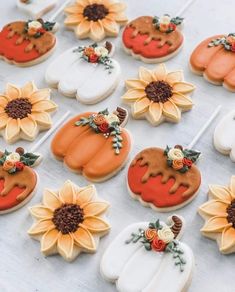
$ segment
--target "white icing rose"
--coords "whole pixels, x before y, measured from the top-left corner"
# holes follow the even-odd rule
[[[173,148],[169,150],[168,154],[167,154],[169,159],[174,160],[182,160],[184,158],[184,154],[183,153],[180,149],[176,148]]]
[[[32,21],[28,23],[28,27],[31,28],[38,29],[42,28],[42,24],[38,21]]]
[[[95,52],[98,56],[102,56],[103,57],[107,56],[109,52],[108,51],[105,47],[103,47],[99,46],[95,48]]]
[[[110,115],[105,116],[106,119],[109,124],[113,123],[114,122],[119,122],[119,120],[118,116],[112,113],[108,114]]]
[[[170,228],[166,226],[167,227],[164,227],[160,230],[158,230],[158,235],[159,239],[160,239],[166,243],[167,243],[171,242],[174,238],[174,234]]]
[[[164,15],[160,17],[160,23],[166,25],[168,25],[170,22],[171,18],[167,15]]]
[[[16,162],[20,161],[20,155],[18,153],[14,152],[13,152],[7,156],[6,159],[8,161]]]

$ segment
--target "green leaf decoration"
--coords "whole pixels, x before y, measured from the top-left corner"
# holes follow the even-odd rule
[[[20,161],[24,163],[24,165],[29,166],[30,166],[34,165],[36,161],[40,156],[36,155],[32,153],[26,153],[22,155],[21,154]]]
[[[184,18],[180,17],[177,16],[177,17],[171,19],[171,23],[174,23],[175,25],[179,25],[183,22]]]

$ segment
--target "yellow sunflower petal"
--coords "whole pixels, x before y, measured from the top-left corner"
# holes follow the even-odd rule
[[[51,190],[47,189],[45,189],[43,195],[43,204],[49,208],[54,211],[56,209],[62,206],[62,203],[58,196],[53,192]]]
[[[75,193],[75,189],[73,183],[71,181],[67,180],[63,185],[59,192],[59,196],[62,202],[65,203],[70,204],[74,204],[76,201]]]
[[[42,100],[40,101],[36,102],[38,103],[33,104],[32,110],[35,111],[45,111],[49,112],[54,111],[57,107],[57,106],[53,101],[49,100]]]
[[[232,176],[231,178],[230,185],[231,195],[234,199],[235,197],[235,176]]]
[[[104,232],[110,229],[110,225],[104,220],[98,217],[94,216],[85,216],[85,218],[81,226],[88,229],[89,231],[94,232]]]
[[[81,14],[74,14],[67,16],[64,22],[65,25],[74,25],[78,24],[82,21],[84,20],[84,16]]]
[[[85,215],[88,216],[95,216],[100,215],[100,214],[105,212],[109,206],[110,205],[106,202],[102,201],[97,201],[93,202],[89,202],[84,205],[81,205],[81,207],[83,210]]]
[[[229,227],[225,229],[224,230],[222,234],[220,250],[221,252],[225,252],[229,250],[231,248],[235,246],[235,229],[233,227]]]
[[[112,12],[120,12],[126,9],[126,4],[124,3],[118,2],[120,3],[115,3],[110,5],[109,7],[109,11]]]
[[[7,114],[3,112],[4,113],[0,113],[0,129],[2,129],[6,127],[8,119],[8,115]]]
[[[92,235],[87,229],[82,227],[83,226],[79,226],[79,228],[73,233],[73,237],[76,244],[80,247],[92,252],[96,250],[96,246],[95,241]]]
[[[37,90],[37,88],[32,80],[31,82],[27,82],[21,89],[21,96],[24,98],[29,98],[32,93],[36,90]]]
[[[129,89],[122,97],[123,100],[128,101],[135,101],[146,96],[146,94],[144,90],[145,89],[140,89],[136,88],[138,89]]]
[[[57,241],[60,235],[59,231],[57,229],[53,229],[48,231],[42,236],[41,241],[41,252],[45,255],[49,255],[55,249]]]
[[[77,201],[75,202],[79,205],[80,205],[90,202],[94,197],[96,193],[96,190],[94,185],[89,185],[85,187],[80,190],[76,193]]]
[[[201,231],[206,233],[209,232],[219,232],[223,231],[223,229],[231,225],[230,222],[229,224],[226,217],[217,216],[213,216],[215,217],[210,218],[205,224],[201,230]]]
[[[104,29],[104,30],[110,34],[115,35],[117,35],[119,31],[119,26],[115,21],[108,19],[103,19],[102,22]]]
[[[31,235],[36,235],[41,234],[48,231],[49,230],[54,229],[55,227],[53,223],[50,219],[45,219],[47,220],[40,220],[35,223],[28,231],[28,234]]]
[[[174,122],[178,122],[179,121],[181,117],[181,113],[177,106],[172,102],[169,100],[163,104],[163,113],[167,118],[171,118],[169,119],[176,121]]]
[[[148,109],[151,102],[150,101],[146,96],[145,98],[141,98],[136,101],[135,102],[133,105],[133,114],[135,115],[139,115],[145,113]]]
[[[153,81],[153,77],[151,71],[143,67],[140,67],[139,70],[139,77],[140,79],[149,83]]]
[[[9,118],[7,122],[6,129],[6,140],[11,140],[16,138],[20,132],[20,128],[19,121],[20,120],[16,119]]]
[[[184,93],[188,93],[192,92],[195,88],[196,87],[192,84],[184,82],[178,82],[174,83],[173,87],[173,91],[176,92]]]
[[[10,100],[7,96],[3,95],[0,95],[0,105],[3,107],[5,107],[8,103]]]
[[[90,29],[91,37],[97,41],[98,41],[102,40],[105,36],[105,33],[104,28],[101,21],[99,20],[95,22],[93,21],[90,22]]]
[[[157,124],[160,120],[162,116],[162,111],[163,107],[162,103],[154,102],[152,102],[149,107],[149,114],[154,123]]]
[[[127,18],[125,13],[123,12],[120,12],[116,13],[110,13],[105,17],[113,20],[114,20],[121,23],[122,24],[126,24],[124,23],[128,22],[128,18]]]
[[[160,64],[154,69],[153,74],[155,80],[164,81],[165,81],[167,75],[167,71],[165,66],[162,62],[162,64]]]
[[[89,0],[76,0],[76,5],[81,5],[79,6],[85,7],[90,4]]]
[[[71,260],[72,258],[74,242],[73,237],[69,234],[60,234],[62,235],[58,237],[57,244],[58,251],[62,257],[63,257],[67,260]]]
[[[25,133],[24,134],[31,138],[34,138],[37,132],[37,124],[32,116],[33,115],[28,115],[28,117],[22,119],[21,118],[19,122],[21,130]]]
[[[8,96],[10,100],[15,99],[21,97],[21,92],[19,88],[12,84],[8,83],[6,87],[6,95]]]
[[[142,89],[144,90],[145,88],[148,84],[148,82],[142,80],[136,79],[128,79],[130,80],[126,80],[125,83],[127,87],[127,88]]]
[[[209,193],[214,199],[218,199],[222,201],[228,203],[226,204],[230,204],[231,200],[231,195],[229,191],[226,187],[218,185],[209,185]]]
[[[33,104],[34,104],[40,101],[44,100],[48,100],[50,96],[51,90],[49,88],[45,88],[43,89],[39,89],[37,90],[33,93],[31,95],[29,98],[29,99],[32,105]]]
[[[166,77],[166,82],[170,83],[171,84],[176,83],[174,82],[179,82],[183,80],[183,73],[180,69],[179,71],[169,72]]]
[[[50,115],[46,112],[32,112],[32,115],[36,122],[41,126],[45,128],[50,128],[52,125],[52,121]]]
[[[64,12],[70,14],[82,14],[84,10],[84,6],[77,4],[69,6],[64,9]]]
[[[199,209],[204,213],[211,216],[226,216],[226,210],[228,206],[229,205],[219,200],[210,200],[202,205]]]
[[[90,30],[90,22],[86,20],[83,20],[77,27],[75,32],[77,36],[77,37],[81,38],[85,38],[89,32]]]
[[[188,97],[182,94],[178,93],[174,93],[171,98],[171,99],[174,103],[175,104],[178,106],[179,106],[184,109],[191,109],[193,105],[193,104],[192,100]]]
[[[30,212],[32,216],[38,219],[47,219],[52,218],[53,214],[52,210],[49,208],[42,205],[37,205],[39,206],[34,206],[30,208],[29,209]]]

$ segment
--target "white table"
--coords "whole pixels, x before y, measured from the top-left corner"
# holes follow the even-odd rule
[[[99,263],[104,250],[116,235],[127,225],[134,222],[145,220],[150,221],[157,217],[164,220],[170,215],[153,212],[150,208],[145,208],[128,195],[125,180],[127,167],[115,177],[106,182],[96,185],[99,194],[111,203],[109,218],[112,228],[111,233],[102,239],[97,253],[93,255],[83,254],[72,263],[67,263],[59,255],[46,258],[40,254],[40,243],[30,239],[26,232],[33,222],[26,207],[39,203],[42,197],[43,190],[46,186],[57,190],[67,178],[82,186],[88,184],[83,177],[71,173],[64,169],[61,163],[52,158],[50,151],[50,138],[38,149],[44,155],[44,160],[37,170],[41,180],[37,193],[28,205],[13,213],[0,217],[0,292],[62,292],[66,291],[93,292],[107,292],[116,291],[114,286],[104,281],[101,277],[99,271]],[[180,144],[187,145],[208,118],[218,104],[223,105],[220,117],[235,106],[235,94],[228,92],[224,88],[211,85],[201,78],[192,74],[188,67],[189,57],[194,47],[203,39],[214,34],[233,32],[235,18],[234,13],[235,3],[231,0],[194,0],[184,13],[185,21],[184,33],[186,38],[184,47],[180,54],[167,62],[167,69],[184,69],[186,81],[194,83],[197,87],[193,97],[195,104],[193,110],[182,115],[182,120],[179,124],[175,125],[165,123],[155,128],[151,126],[144,120],[138,121],[130,119],[127,127],[133,134],[133,148],[131,154],[131,159],[140,150],[149,146],[160,146]],[[198,197],[189,205],[177,212],[185,217],[187,221],[187,226],[183,240],[193,249],[196,260],[196,266],[190,292],[210,291],[229,292],[235,291],[234,280],[235,255],[224,256],[219,253],[216,243],[201,236],[199,230],[202,226],[203,222],[197,213],[198,206],[205,202],[207,197],[208,184],[228,184],[231,176],[234,172],[235,164],[228,158],[215,151],[212,144],[212,135],[216,123],[214,123],[195,147],[203,152],[203,157],[198,164],[202,174],[202,184]],[[18,68],[0,61],[0,93],[4,90],[6,82],[22,85],[29,80],[33,79],[39,87],[47,87],[44,78],[44,72],[50,62],[62,52],[77,44],[86,44],[90,41],[77,41],[73,33],[64,29],[63,24],[64,15],[60,15],[57,20],[61,23],[61,30],[57,33],[58,45],[56,52],[45,62],[30,68]],[[66,110],[71,110],[71,116],[89,110],[100,110],[107,107],[114,108],[120,103],[120,97],[124,92],[124,80],[136,76],[138,68],[142,63],[125,54],[121,48],[121,35],[113,40],[116,46],[116,53],[115,57],[120,63],[123,70],[121,82],[113,95],[97,105],[89,106],[82,105],[75,100],[64,97],[53,89],[52,99],[60,105],[59,111],[53,117],[54,121],[61,117]],[[168,13],[175,16],[187,0],[150,0],[144,1],[138,0],[127,0],[128,8],[127,13],[130,20],[143,14],[148,15]],[[16,9],[14,0],[0,1],[0,27],[13,20],[27,19],[25,15]],[[33,143],[22,142],[17,144],[29,149]],[[0,148],[8,147],[0,137]],[[145,65],[152,69],[155,65]],[[7,148],[15,149],[16,145]]]

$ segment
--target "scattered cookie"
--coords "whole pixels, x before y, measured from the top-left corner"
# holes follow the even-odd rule
[[[136,155],[129,168],[127,177],[128,187],[130,194],[134,199],[138,199],[142,205],[150,207],[160,212],[166,212],[178,209],[191,202],[196,196],[201,183],[201,176],[199,170],[194,164],[199,157],[200,152],[188,149],[183,149],[181,145],[176,145],[173,149],[167,146],[165,150],[160,148],[149,148],[145,149]]]
[[[212,83],[216,85],[223,85],[227,89],[235,93],[235,37],[235,33],[231,33],[227,35],[218,35],[208,38],[199,44],[193,52],[190,58],[190,63],[192,71],[196,74],[201,75],[207,80]]]
[[[183,81],[183,71],[167,72],[165,64],[160,64],[153,70],[149,70],[143,67],[139,67],[139,79],[132,79],[126,80],[126,86],[128,90],[122,97],[124,102],[131,105],[132,113],[133,118],[138,119],[146,118],[154,127],[165,121],[167,121],[176,123],[180,121],[181,117],[181,112],[190,110],[194,104],[188,95],[190,93],[195,89],[194,85]]]
[[[120,2],[111,0],[78,0],[70,6],[65,8],[65,12],[67,16],[64,23],[67,28],[74,30],[75,34],[79,39],[90,38],[95,41],[98,42],[105,38],[105,36],[115,37],[119,34],[120,26],[127,24],[127,19],[125,15],[126,4],[124,2]]]
[[[183,45],[184,38],[180,30],[181,25],[184,19],[180,17],[171,17],[167,14],[160,17],[142,16],[137,18],[129,23],[125,28],[123,32],[122,40],[124,49],[127,53],[138,59],[140,59],[144,62],[149,63],[156,63],[163,62],[174,56],[179,52]]]
[[[56,5],[58,1],[59,0],[17,0],[17,7],[22,11],[26,13],[34,19],[36,19],[41,17],[48,12],[53,9]]]
[[[176,291],[181,292],[186,291],[190,284],[194,267],[194,257],[191,249],[185,244],[179,241],[182,234],[182,229],[184,226],[184,221],[182,217],[175,215],[168,217],[167,224],[158,220],[155,223],[141,222],[130,225],[123,230],[113,241],[104,253],[100,267],[101,273],[105,280],[116,283],[117,290],[121,292],[132,292],[134,291],[147,292],[160,291],[174,292]]]
[[[76,96],[77,100],[85,104],[93,104],[102,100],[111,94],[116,88],[120,79],[121,71],[119,63],[110,57],[114,49],[112,44],[109,42],[105,42],[104,45],[93,44],[88,46],[80,46],[68,50],[61,55],[47,68],[45,77],[47,82],[50,86],[58,88],[59,91],[66,96],[72,97]]]
[[[41,158],[40,155],[27,152],[26,153],[22,147],[18,147],[14,152],[10,152],[6,150],[3,152],[0,151],[0,214],[3,214],[11,212],[21,207],[27,203],[32,197],[34,195],[38,179],[36,174],[32,167],[36,166],[40,162]]]
[[[6,24],[0,32],[0,58],[9,63],[12,64],[23,67],[31,66],[39,63],[43,61],[49,57],[53,51],[55,47],[56,43],[56,39],[53,33],[57,28],[56,23],[47,21],[45,22],[41,19],[36,20],[18,21]]]
[[[109,231],[110,226],[106,221],[104,214],[109,206],[109,204],[98,197],[94,185],[90,185],[85,187],[80,187],[67,180],[59,191],[54,191],[47,189],[44,191],[42,204],[30,208],[30,213],[36,220],[36,221],[27,233],[35,239],[41,241],[41,252],[46,256],[47,256],[59,253],[66,261],[72,261],[82,252],[93,253],[97,250],[100,237],[104,236]]]
[[[56,110],[57,106],[54,102],[50,100],[50,89],[37,89],[36,85],[32,82],[29,82],[21,88],[9,83],[6,86],[6,90],[0,97],[0,135],[3,136],[7,143],[13,143],[20,139],[32,141],[35,139],[39,131],[47,130],[52,126],[52,122],[49,113]]]
[[[199,213],[206,222],[201,230],[201,232],[204,236],[217,241],[218,246],[221,253],[226,254],[235,252],[235,176],[232,176],[230,184],[231,185],[227,187],[218,185],[209,185],[209,200],[198,208]]]

